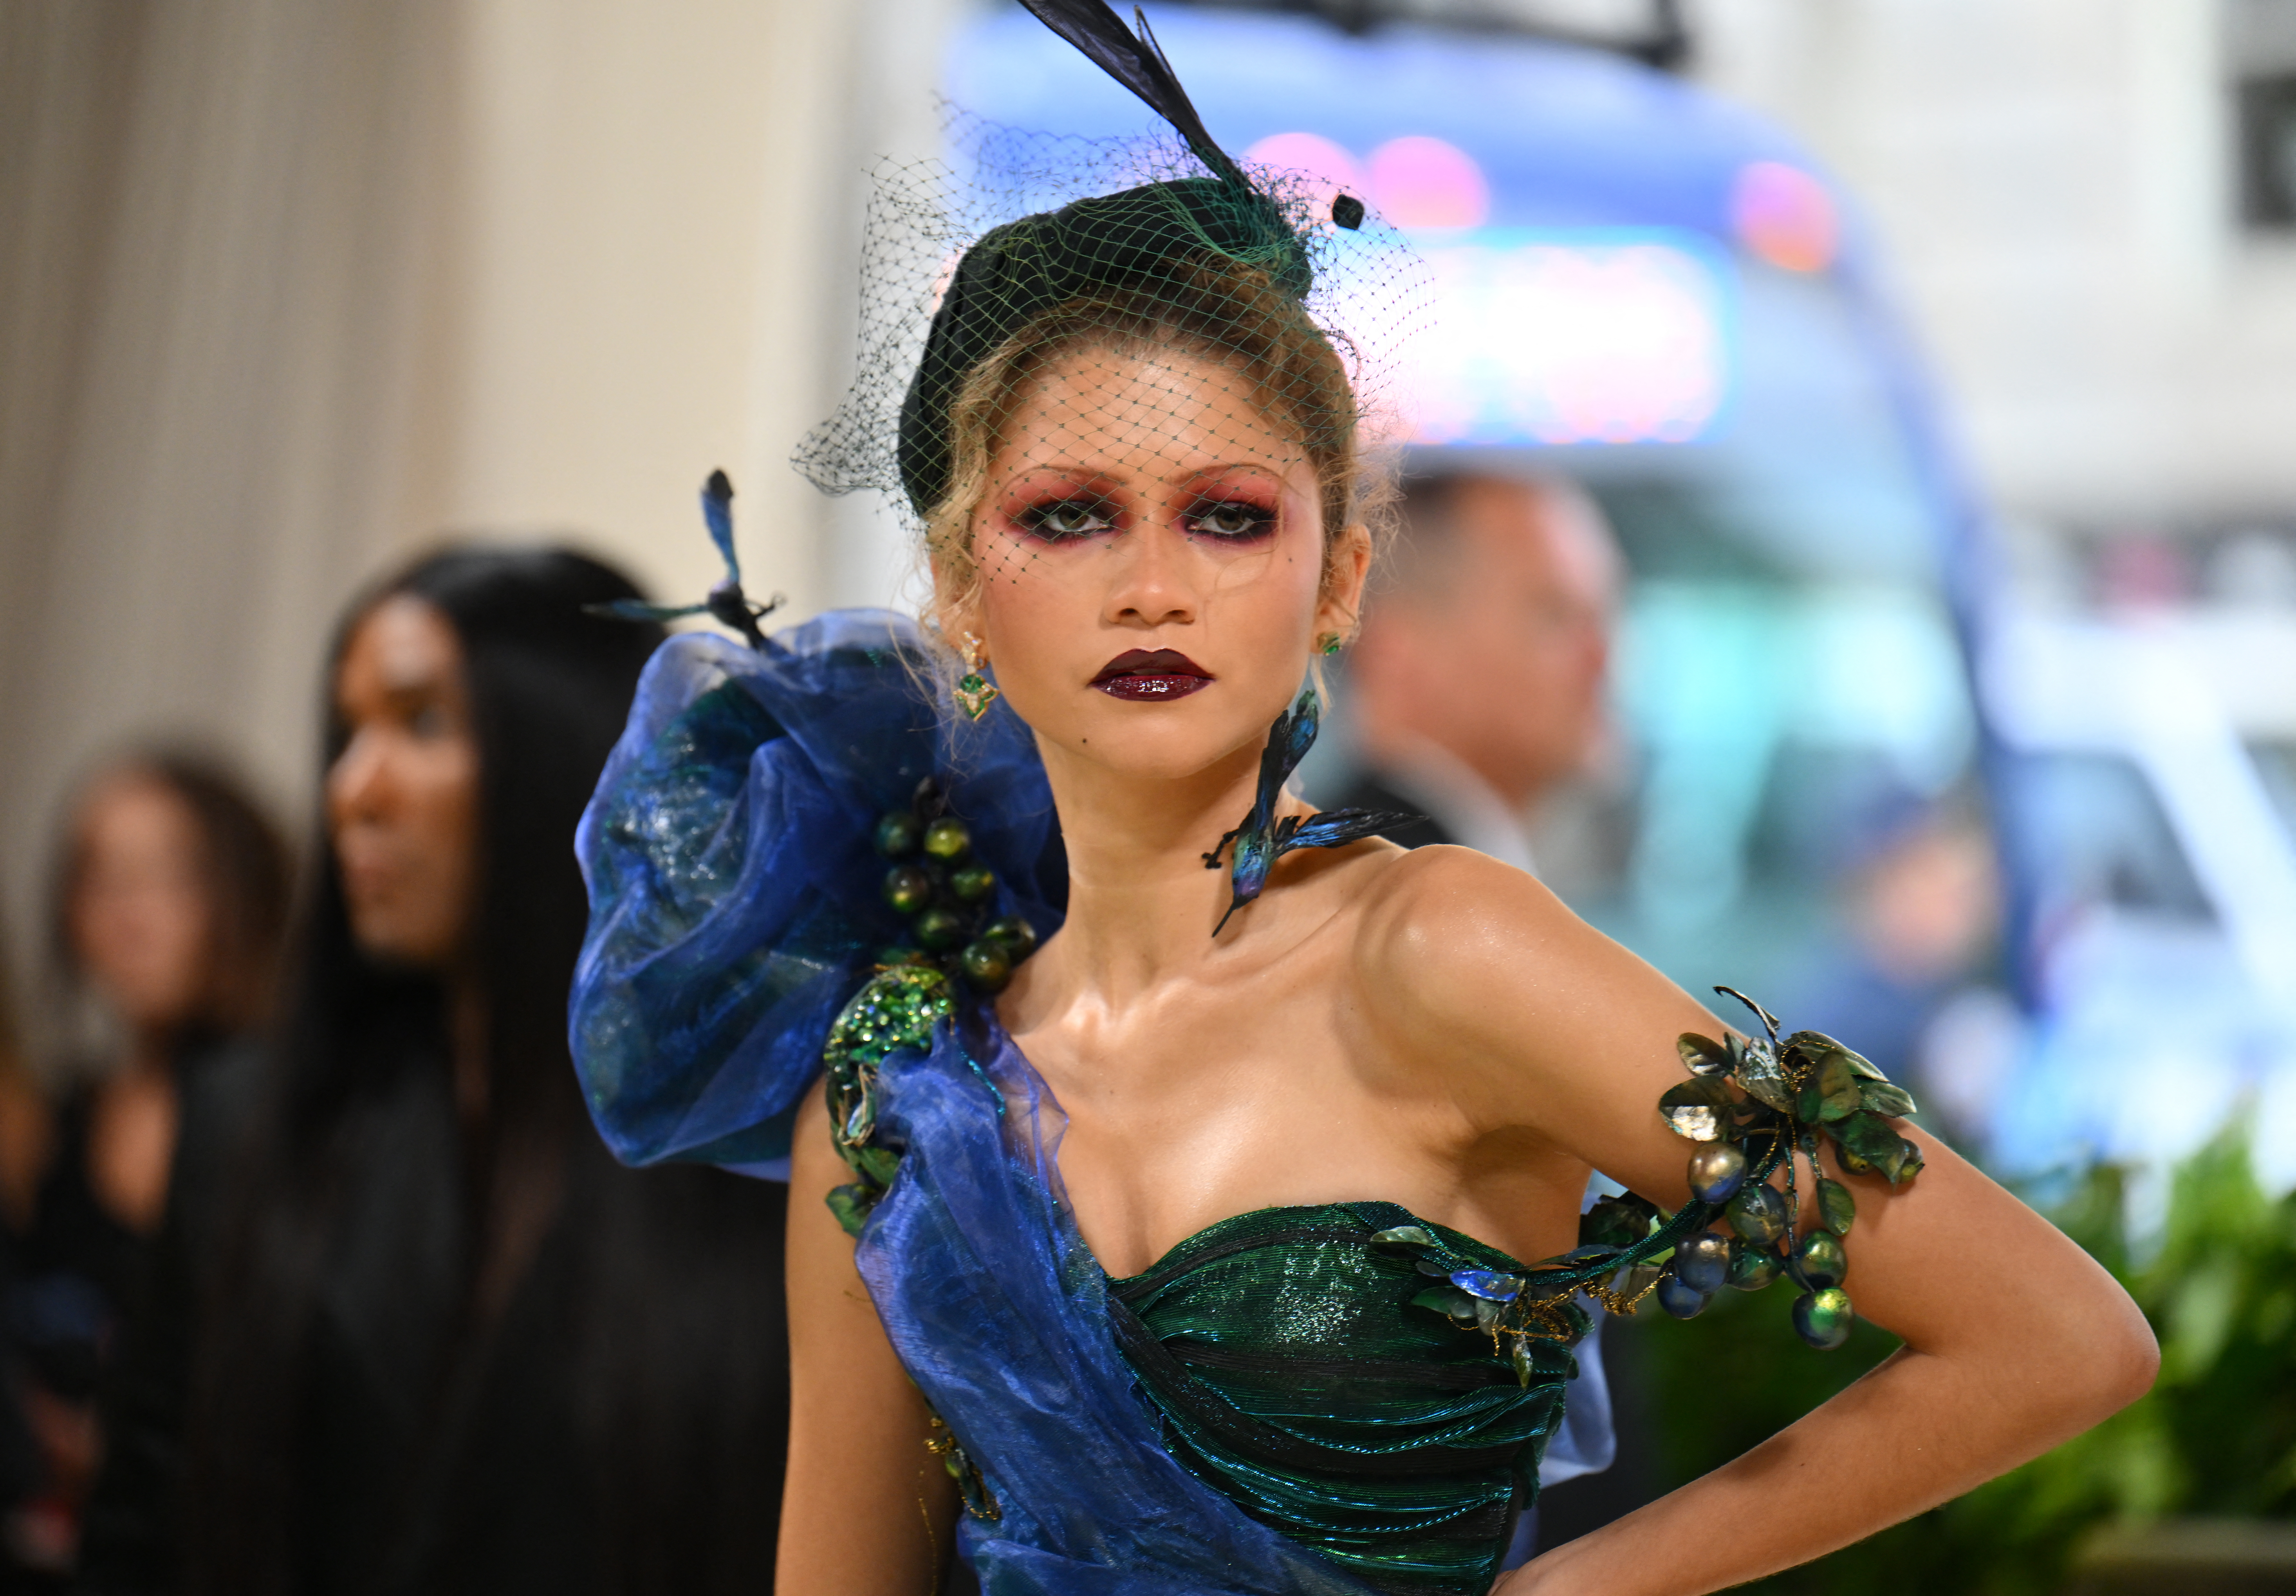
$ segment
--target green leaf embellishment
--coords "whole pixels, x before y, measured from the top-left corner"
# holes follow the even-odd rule
[[[1695,1142],[1713,1142],[1719,1138],[1733,1102],[1726,1088],[1718,1078],[1701,1077],[1669,1088],[1660,1100],[1660,1112],[1674,1133]]]
[[[1445,1285],[1420,1292],[1411,1299],[1413,1305],[1431,1310],[1456,1320],[1471,1323],[1475,1320],[1479,1299],[1456,1288]]]
[[[954,1011],[950,978],[937,968],[902,966],[882,970],[863,987],[832,1024],[823,1054],[824,1086],[835,1147],[857,1180],[830,1193],[826,1202],[847,1232],[857,1237],[898,1170],[899,1153],[876,1142],[878,1068],[895,1051],[929,1048],[934,1027]]]
[[[844,1230],[850,1235],[858,1235],[875,1200],[875,1195],[858,1184],[846,1184],[832,1189],[824,1200]]]
[[[1631,1193],[1599,1199],[1580,1219],[1579,1245],[1619,1248],[1630,1247],[1648,1235],[1659,1212],[1655,1205]]]
[[[937,1414],[932,1415],[926,1449],[941,1459],[944,1467],[957,1486],[961,1500],[969,1517],[990,1522],[1001,1520],[1001,1510],[980,1469]]]
[[[1393,1227],[1375,1232],[1368,1239],[1371,1246],[1385,1248],[1422,1248],[1434,1246],[1437,1239],[1423,1227],[1414,1224]]]
[[[1902,1183],[1919,1172],[1922,1164],[1918,1150],[1882,1118],[1861,1110],[1841,1122],[1832,1132],[1842,1149],[1872,1171],[1882,1174],[1894,1185]]]
[[[1812,1063],[1819,1062],[1828,1053],[1841,1055],[1855,1076],[1866,1080],[1886,1081],[1886,1076],[1869,1060],[1831,1036],[1814,1031],[1800,1031],[1788,1037],[1783,1046],[1799,1053]]]
[[[1888,1118],[1908,1117],[1917,1112],[1915,1101],[1903,1089],[1888,1081],[1869,1081],[1861,1083],[1861,1105],[1866,1111]]]
[[[1780,1062],[1776,1051],[1765,1041],[1745,1042],[1734,1035],[1728,1040],[1734,1074],[1739,1084],[1758,1101],[1777,1112],[1792,1114],[1794,1107],[1794,1084]]]
[[[899,1157],[890,1149],[872,1144],[853,1146],[848,1156],[849,1166],[880,1191],[889,1187],[898,1167]]]
[[[1857,1213],[1855,1198],[1847,1187],[1831,1179],[1821,1177],[1816,1183],[1816,1200],[1821,1224],[1836,1236],[1846,1236],[1854,1222]]]
[[[1732,1068],[1730,1053],[1726,1045],[1697,1033],[1684,1033],[1677,1039],[1677,1051],[1685,1067],[1695,1076],[1711,1076],[1729,1074]]]

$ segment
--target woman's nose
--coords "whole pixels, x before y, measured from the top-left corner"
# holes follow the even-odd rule
[[[1108,619],[1116,624],[1150,626],[1193,621],[1201,598],[1195,590],[1193,552],[1185,537],[1165,526],[1149,525],[1118,541],[1111,553],[1119,565],[1108,600]]]
[[[383,801],[386,786],[386,763],[382,750],[370,731],[355,732],[329,769],[326,780],[326,799],[331,814],[338,825],[351,818],[371,818]]]

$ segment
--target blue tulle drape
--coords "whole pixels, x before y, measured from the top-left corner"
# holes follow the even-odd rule
[[[1000,882],[999,913],[1026,914],[1043,937],[1057,929],[1067,876],[1051,798],[1030,733],[1000,703],[977,724],[942,713],[922,682],[923,649],[914,623],[889,611],[836,611],[781,634],[760,651],[707,633],[674,636],[647,666],[628,724],[577,834],[593,913],[571,1000],[570,1041],[593,1117],[617,1157],[638,1165],[671,1158],[742,1166],[787,1155],[787,1113],[818,1067],[826,1029],[901,924],[878,895],[886,865],[872,850],[874,823],[885,811],[906,807],[920,780],[937,777]]]

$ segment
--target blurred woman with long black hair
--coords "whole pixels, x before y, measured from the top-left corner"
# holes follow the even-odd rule
[[[266,1014],[289,906],[291,855],[258,800],[224,765],[186,750],[155,748],[124,752],[98,765],[69,799],[59,839],[50,906],[52,999],[69,1022],[73,1045],[45,1071],[0,1067],[0,1243],[8,1253],[5,1322],[14,1365],[5,1395],[38,1443],[39,1480],[0,1520],[0,1591],[57,1589],[73,1564],[80,1510],[104,1444],[94,1401],[124,1324],[138,1312],[167,1207],[206,1175],[242,1117],[251,1034]]]
[[[185,1248],[171,1285],[183,1313],[135,1351],[119,1400],[123,1445],[98,1493],[85,1567],[91,1589],[312,1596],[337,1592],[701,1592],[770,1588],[786,1422],[781,1185],[700,1167],[623,1170],[591,1131],[567,1056],[564,1003],[586,914],[572,833],[660,631],[592,617],[585,607],[636,595],[619,573],[570,552],[468,549],[426,558],[355,605],[339,636],[330,673],[324,847],[294,961],[267,1112],[212,1265]]]

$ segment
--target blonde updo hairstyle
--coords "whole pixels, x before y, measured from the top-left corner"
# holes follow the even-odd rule
[[[1248,377],[1261,413],[1300,440],[1318,482],[1324,545],[1323,592],[1340,576],[1348,528],[1362,525],[1378,544],[1394,494],[1391,470],[1363,446],[1357,400],[1342,358],[1299,300],[1283,291],[1261,269],[1208,253],[1173,261],[1169,276],[1148,284],[1112,289],[1062,303],[1025,323],[967,373],[949,407],[950,487],[925,518],[925,550],[935,580],[935,617],[975,604],[987,578],[972,549],[972,526],[1011,416],[1045,372],[1072,351],[1089,348],[1135,360],[1178,351]]]

